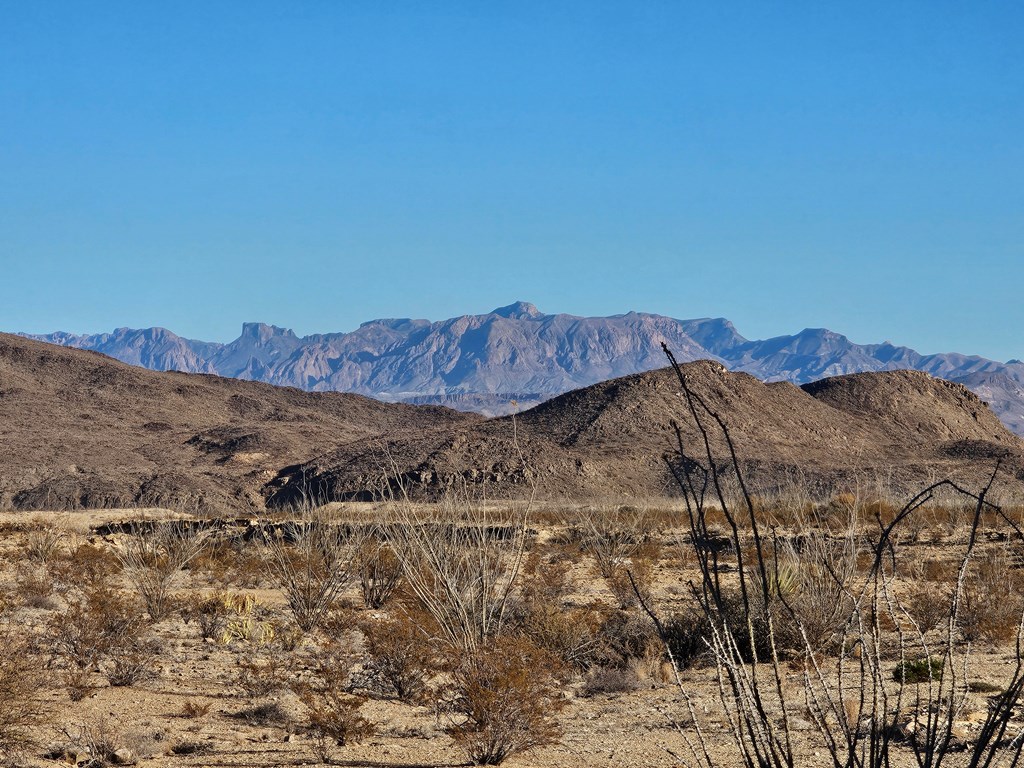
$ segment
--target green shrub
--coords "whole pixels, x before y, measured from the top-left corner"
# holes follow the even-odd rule
[[[940,680],[943,674],[944,662],[942,658],[928,657],[924,657],[916,659],[903,661],[893,669],[893,679],[903,684],[917,684]]]

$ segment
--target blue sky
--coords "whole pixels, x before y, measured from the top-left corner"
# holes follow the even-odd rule
[[[546,312],[603,315],[638,310],[680,317],[727,316],[751,339],[825,325],[863,343],[888,339],[929,352],[958,350],[1002,359],[1024,356],[1024,104],[1024,10],[1016,3],[354,2],[0,2],[0,330],[95,332],[157,324],[194,338],[229,340],[245,320],[272,322],[304,333],[347,330],[370,318],[404,316],[438,319],[529,299]]]

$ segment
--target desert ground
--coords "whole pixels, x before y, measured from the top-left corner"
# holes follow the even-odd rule
[[[731,719],[743,722],[745,683],[733,694],[728,671],[755,670],[748,648],[731,654],[701,616],[702,561],[722,580],[726,602],[738,596],[740,570],[753,585],[760,563],[767,563],[771,633],[750,609],[758,653],[759,687],[773,732],[800,765],[832,765],[826,734],[856,732],[854,753],[884,734],[892,765],[912,765],[934,731],[947,764],[970,765],[974,746],[984,742],[1001,758],[1018,754],[1020,659],[1015,646],[1022,605],[1018,506],[995,509],[949,493],[928,498],[879,549],[880,532],[900,515],[897,503],[845,494],[822,500],[753,501],[759,527],[745,523],[742,500],[726,507],[739,523],[734,544],[726,510],[706,504],[703,527],[692,530],[683,500],[572,505],[482,502],[335,504],[253,519],[217,518],[166,509],[2,513],[4,676],[8,704],[0,706],[0,734],[12,765],[261,766],[265,765],[450,766],[493,758],[494,742],[513,746],[504,764],[516,766],[651,766],[744,764]],[[881,685],[885,707],[862,700],[866,682]],[[747,623],[721,622],[743,646]],[[1004,730],[994,737],[985,729],[1002,706]],[[880,575],[884,586],[872,602],[862,590]],[[883,550],[884,562],[873,578],[872,553]],[[810,696],[835,696],[831,708]],[[755,533],[766,557],[755,557]]]

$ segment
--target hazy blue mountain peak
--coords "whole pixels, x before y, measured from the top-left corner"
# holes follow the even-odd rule
[[[298,338],[291,330],[262,323],[244,323],[240,338],[224,345],[181,338],[164,328],[136,329],[120,328],[112,333],[81,335],[60,332],[34,338],[64,346],[91,349],[146,368],[212,373],[319,391],[329,390],[353,392],[390,400],[445,404],[492,414],[507,412],[513,399],[520,410],[566,391],[666,365],[660,344],[666,343],[681,363],[705,358],[768,381],[783,380],[801,384],[831,376],[868,371],[911,369],[965,384],[985,400],[1010,428],[1024,434],[1024,365],[1017,361],[1003,363],[958,353],[927,355],[890,343],[860,345],[827,328],[806,328],[796,334],[748,341],[727,318],[678,319],[635,311],[603,318],[541,313],[533,303],[518,301],[482,315],[467,315],[436,321],[397,318],[368,321],[352,332],[324,333]]]
[[[534,319],[545,316],[532,303],[521,301],[517,301],[510,305],[492,310],[489,314],[496,315],[510,319]]]

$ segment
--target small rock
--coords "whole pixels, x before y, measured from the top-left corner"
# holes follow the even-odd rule
[[[121,748],[114,751],[111,755],[111,762],[116,765],[134,765],[136,761],[134,753],[130,750],[126,748]]]

